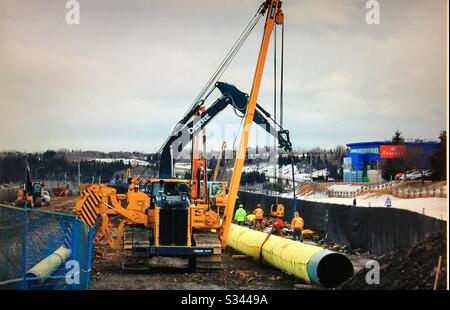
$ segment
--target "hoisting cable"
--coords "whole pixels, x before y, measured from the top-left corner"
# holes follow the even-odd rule
[[[283,124],[284,108],[284,44],[285,46],[284,37],[284,22],[281,25],[281,54],[280,89],[280,127],[282,128]],[[292,181],[293,193],[293,212],[292,216],[294,219],[294,215],[297,210],[296,188],[295,177],[295,173],[294,156],[292,150],[289,155],[291,158]]]
[[[206,98],[212,93],[215,88],[215,84],[220,78],[226,70],[231,63],[234,58],[239,51],[254,28],[262,16],[263,8],[263,4],[262,4],[255,15],[252,18],[225,57],[216,70],[202,89],[188,110],[183,116],[182,120],[184,120],[196,110],[200,101],[205,100],[204,96],[207,94]],[[159,155],[162,151],[163,147],[167,142],[170,137],[168,137],[165,142],[160,148],[157,153]],[[184,124],[181,120],[174,128],[174,131]]]
[[[242,125],[244,121],[244,118],[241,118],[241,121],[236,134],[234,137],[232,147],[231,149],[232,153],[236,151],[235,150],[237,138],[241,130]],[[233,156],[234,159],[236,160],[236,159],[239,154],[236,153],[236,156]],[[232,181],[230,180],[225,180],[229,183],[228,184]],[[226,172],[227,171],[224,171],[224,175]]]
[[[207,93],[210,88],[220,77],[229,65],[233,59],[237,52],[241,47],[262,16],[261,13],[263,6],[262,4],[260,7],[247,25],[234,44],[211,77],[210,78],[197,96],[194,101],[190,108],[186,114],[187,116],[191,110],[195,108],[199,100]]]
[[[260,5],[260,6],[255,14],[247,25],[225,57],[222,61],[219,66],[199,93],[189,109],[182,118],[184,119],[194,111],[197,107],[198,103],[207,92],[207,96],[209,96],[215,88],[213,87],[220,77],[221,77],[228,67],[245,42],[248,37],[259,21],[261,17],[265,14],[265,2]],[[140,177],[146,172],[150,165],[148,165],[139,173],[138,177]],[[167,142],[170,137],[168,137],[164,144],[160,148],[157,153],[159,155],[162,151],[163,147]],[[173,128],[176,128],[181,124],[179,123]],[[234,141],[236,143],[236,136]]]
[[[273,28],[274,50],[273,49],[274,63],[273,69],[274,73],[274,79],[273,77],[274,85],[274,106],[273,108],[274,112],[274,128],[276,124],[277,114],[277,60],[277,28],[276,24]],[[278,161],[277,157],[278,153],[277,143],[276,141],[277,139],[275,135],[274,137],[274,154],[275,152],[274,161],[274,175],[275,183],[278,184]],[[278,204],[278,195],[275,195],[275,203]]]

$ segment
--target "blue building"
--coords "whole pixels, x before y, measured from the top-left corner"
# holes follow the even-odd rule
[[[409,141],[399,145],[393,145],[391,141],[360,142],[347,144],[348,151],[343,160],[343,182],[362,182],[379,183],[383,181],[381,175],[381,162],[387,159],[404,157],[415,150],[420,151],[424,159],[428,158],[435,151],[438,146],[438,142],[432,141],[415,140],[413,141]]]

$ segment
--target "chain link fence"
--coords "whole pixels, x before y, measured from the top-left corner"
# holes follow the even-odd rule
[[[0,204],[0,289],[47,290],[67,290],[88,289],[89,285],[93,246],[93,231],[77,219],[74,215],[33,209],[18,208]]]

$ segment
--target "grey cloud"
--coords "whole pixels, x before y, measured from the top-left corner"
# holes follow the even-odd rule
[[[80,0],[82,13],[80,26],[67,26],[64,21],[64,1],[24,1],[0,0],[0,149],[41,150],[60,147],[108,150],[130,150],[153,151],[159,147],[230,47],[259,5],[259,0],[231,1],[143,1],[118,1]],[[286,18],[285,126],[291,131],[294,144],[298,149],[318,146],[329,147],[354,141],[389,138],[398,127],[407,137],[435,138],[446,125],[446,71],[447,63],[445,50],[447,2],[443,0],[424,1],[410,0],[381,1],[381,25],[371,26],[364,23],[364,1],[352,0],[330,1],[304,1],[284,2]],[[235,85],[249,93],[262,30],[260,23],[222,79]],[[268,56],[259,102],[268,109],[272,109],[272,49]],[[213,123],[240,123],[229,109]]]

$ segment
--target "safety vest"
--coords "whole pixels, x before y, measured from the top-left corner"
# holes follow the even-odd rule
[[[245,220],[246,216],[246,211],[242,208],[240,208],[236,211],[235,216],[235,220],[239,222],[243,222]]]
[[[303,218],[299,217],[295,217],[292,221],[292,225],[291,223],[292,228],[297,229],[303,229],[304,225],[304,221]]]
[[[257,219],[263,219],[264,211],[260,208],[256,208],[258,209],[255,209],[253,213],[254,213],[256,217],[254,218]]]

